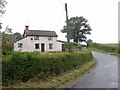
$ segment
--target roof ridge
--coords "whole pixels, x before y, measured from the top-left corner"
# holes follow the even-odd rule
[[[50,31],[46,30],[29,30],[27,34],[27,36],[33,35],[46,36],[52,36],[57,37],[58,36],[55,31],[52,31],[48,30]]]
[[[28,30],[31,31],[50,31],[52,30]],[[53,32],[55,32],[55,31],[51,31]]]

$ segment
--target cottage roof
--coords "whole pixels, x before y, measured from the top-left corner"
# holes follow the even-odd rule
[[[43,36],[54,37],[58,37],[58,35],[54,32],[56,31],[52,31],[40,30],[28,30],[27,35],[28,36]]]
[[[57,40],[57,42],[66,43],[66,41]]]

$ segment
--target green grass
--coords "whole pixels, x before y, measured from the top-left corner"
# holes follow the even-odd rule
[[[120,48],[118,44],[116,43],[109,44],[105,44],[93,43],[92,45],[91,43],[90,49],[93,50],[100,52],[107,53],[107,54],[120,56]]]
[[[104,44],[104,45],[112,47],[118,47],[118,44]]]

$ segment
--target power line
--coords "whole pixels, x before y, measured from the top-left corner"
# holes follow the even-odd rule
[[[62,2],[59,0],[59,2],[63,8],[61,11],[61,12],[55,22],[55,26],[57,26],[58,22],[60,22],[62,17],[63,17],[64,13],[65,13],[64,10],[64,6],[63,2]]]
[[[64,7],[64,3],[62,2],[60,1],[62,0],[59,0],[60,3],[62,7]]]

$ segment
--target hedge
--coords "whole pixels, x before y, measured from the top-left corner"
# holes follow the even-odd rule
[[[3,57],[2,66],[2,82],[3,86],[5,86],[16,83],[22,82],[26,82],[32,78],[37,77],[39,79],[44,79],[48,77],[50,75],[58,75],[64,72],[72,70],[76,68],[82,64],[90,60],[92,60],[92,56],[93,58],[91,51],[81,51],[83,52],[75,53],[68,53],[64,52],[60,53],[53,53],[41,54],[37,52],[12,52],[11,55]]]
[[[96,48],[109,53],[117,53],[120,52],[120,51],[118,51],[118,45],[114,45],[114,46],[112,46],[108,44],[108,45],[107,44],[92,43],[90,44],[90,47],[92,47],[92,48]],[[119,50],[120,50],[120,49]]]

